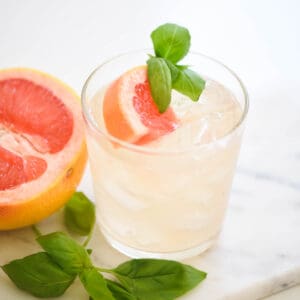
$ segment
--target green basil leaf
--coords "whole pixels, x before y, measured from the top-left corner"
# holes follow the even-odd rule
[[[193,288],[206,278],[206,273],[196,269],[188,265],[182,264],[176,261],[153,259],[136,259],[123,263],[113,270],[115,275],[125,288],[139,299],[148,300],[171,300],[184,294]]]
[[[93,229],[95,222],[95,207],[93,203],[81,192],[75,192],[70,199],[66,205],[65,204],[64,215],[65,223],[68,229],[69,230],[83,236],[89,235]]]
[[[179,92],[187,96],[192,100],[194,101],[198,101],[201,94],[205,87],[205,81],[195,72],[189,69],[184,66],[178,66],[178,71],[179,71],[178,75],[174,81],[172,83],[172,87]]]
[[[183,71],[189,68],[191,66],[187,65],[176,65],[176,68],[179,70]]]
[[[176,66],[177,65],[175,65],[168,60],[166,59],[164,59],[169,69],[171,74],[171,80],[173,85],[173,82],[175,82],[178,76],[180,71],[179,70]]]
[[[84,269],[79,275],[79,277],[85,288],[88,293],[93,300],[112,300],[119,299],[114,297],[108,288],[105,280],[103,276],[94,268],[87,268],[89,269]]]
[[[67,288],[71,285],[76,276],[72,276],[66,273],[55,263],[53,261],[48,254],[44,252],[40,252],[23,258],[12,261],[2,267],[3,271],[7,274],[17,287],[37,297],[45,298],[46,297],[57,297],[63,294]]]
[[[184,57],[188,53],[190,46],[190,41],[191,39],[189,31],[185,28],[174,24],[168,23],[163,25],[162,25],[155,29],[151,34],[151,38],[153,43],[156,56],[165,58],[166,59],[173,63],[176,63]]]
[[[152,97],[157,106],[160,113],[163,113],[167,109],[169,105],[171,100],[171,96],[172,82],[170,69],[169,69],[167,64],[164,59],[156,57],[152,57],[147,61],[148,67],[148,77],[150,85]]]
[[[69,274],[74,275],[80,273],[84,268],[92,266],[89,255],[84,247],[80,245],[75,241],[64,233],[60,232],[56,232],[44,235],[37,238],[38,242],[42,247],[50,256],[63,270]]]
[[[137,300],[137,298],[133,295],[131,294],[124,288],[118,283],[114,281],[106,279],[107,286],[112,293],[115,298],[115,299],[122,300]]]

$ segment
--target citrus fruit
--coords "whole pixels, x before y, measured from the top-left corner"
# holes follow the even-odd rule
[[[0,70],[0,230],[13,229],[36,223],[57,210],[69,199],[79,182],[83,173],[87,157],[80,103],[75,93],[65,85],[51,76],[35,70],[19,68],[15,69]]]
[[[122,75],[109,86],[104,94],[103,105],[103,116],[107,130],[111,135],[117,138],[131,143],[142,144],[146,143],[159,137],[175,130],[178,122],[172,108],[169,107],[165,112],[161,114],[155,104],[151,94],[150,87],[147,75],[147,66],[139,66],[128,71]]]

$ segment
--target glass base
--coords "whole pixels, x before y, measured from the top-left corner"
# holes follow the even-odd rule
[[[192,248],[186,249],[180,251],[172,252],[150,252],[130,247],[123,244],[117,241],[103,231],[102,232],[108,243],[114,248],[120,252],[132,258],[154,258],[161,259],[178,260],[182,260],[196,256],[204,252],[210,248],[214,245],[218,237],[218,235],[209,240],[204,242],[199,245]]]

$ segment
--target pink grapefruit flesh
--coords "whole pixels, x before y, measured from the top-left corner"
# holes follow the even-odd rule
[[[45,160],[41,158],[33,156],[29,156],[23,157],[17,155],[11,152],[0,146],[0,166],[1,174],[6,176],[1,176],[0,185],[0,191],[13,188],[21,184],[35,179],[41,176],[45,172],[47,168],[47,164]]]
[[[140,66],[128,71],[112,83],[107,89],[104,96],[103,105],[103,115],[106,127],[109,133],[115,137],[124,141],[139,144],[144,144],[160,137],[174,130],[178,126],[178,121],[172,109],[168,107],[167,111],[161,114],[158,110],[151,95],[150,87],[147,75],[147,66]]]
[[[83,173],[86,160],[86,150],[80,104],[76,95],[72,90],[58,80],[46,74],[30,69],[9,69],[0,71],[0,229],[11,229],[32,224],[46,217],[62,206],[75,190]]]

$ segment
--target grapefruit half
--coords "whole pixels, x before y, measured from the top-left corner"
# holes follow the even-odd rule
[[[104,95],[103,102],[103,117],[107,131],[113,136],[124,141],[137,144],[145,144],[166,134],[176,129],[178,121],[171,107],[161,114],[155,104],[151,94],[150,87],[147,75],[147,66],[140,66],[132,69],[123,74],[108,87]]]
[[[14,229],[36,223],[62,207],[75,190],[82,176],[87,158],[86,149],[79,97],[67,86],[51,76],[35,70],[19,68],[21,69],[9,69],[0,71],[0,230]]]

